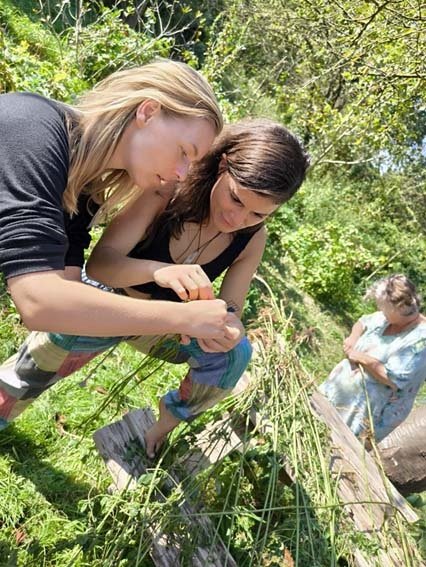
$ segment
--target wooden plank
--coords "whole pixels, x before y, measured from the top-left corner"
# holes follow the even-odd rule
[[[141,456],[144,450],[144,446],[143,432],[141,437],[138,430],[144,432],[152,426],[155,421],[154,415],[150,409],[138,410],[131,416],[127,414],[119,421],[102,428],[95,432],[93,436],[97,449],[103,458],[112,477],[116,490],[135,487],[137,483],[137,479],[146,472],[144,460]],[[140,452],[139,456],[137,453],[138,449]]]
[[[202,431],[197,434],[194,445],[186,456],[178,462],[184,467],[188,474],[195,475],[223,459],[233,451],[240,448],[243,443],[230,424],[230,416],[227,412],[220,421],[209,423]]]
[[[135,486],[140,475],[146,472],[144,453],[144,433],[154,422],[154,417],[150,409],[132,411],[125,415],[122,420],[107,426],[95,432],[94,436],[95,444],[104,460],[109,471],[114,480],[114,484],[117,489],[131,488]],[[191,558],[191,567],[237,567],[236,563],[220,538],[216,533],[213,525],[207,516],[196,515],[194,508],[185,501],[178,507],[183,521],[188,527],[187,534],[193,534],[200,538],[201,542],[195,549]],[[152,540],[151,557],[157,567],[168,567],[181,565],[181,553],[185,544],[172,534],[167,534],[158,526],[148,527]],[[171,490],[180,483],[176,476],[170,475],[171,479],[164,482],[165,490]],[[159,494],[155,494],[158,500],[165,499]],[[211,463],[212,454],[207,462]]]
[[[384,537],[381,530],[384,520],[395,512],[394,505],[409,522],[414,522],[419,518],[405,500],[380,472],[372,456],[368,454],[347,426],[343,422],[334,407],[317,391],[312,397],[311,402],[315,415],[329,426],[332,449],[330,465],[338,479],[338,492],[342,501],[348,503],[350,514],[357,528],[369,537],[376,536],[383,546],[376,557],[366,556],[358,549],[354,549],[352,559],[355,567],[425,567],[425,563],[421,561],[416,552],[412,552],[414,559],[412,564],[406,565],[400,546],[396,540],[388,535]],[[264,434],[273,429],[269,419],[252,409],[249,416],[256,428]],[[295,483],[295,475],[289,463],[285,461],[285,473]]]
[[[398,510],[409,523],[418,521],[418,516],[381,470],[370,453],[368,453],[346,424],[342,420],[334,406],[318,391],[311,396],[311,405],[316,416],[329,426],[332,444],[331,469],[338,477],[338,493],[340,498],[348,504],[352,518],[358,530],[370,537],[374,534],[383,547],[376,557],[367,556],[358,549],[354,549],[353,560],[356,567],[395,567],[426,566],[414,549],[411,558],[414,562],[407,564],[399,543],[390,535],[384,536],[381,530],[384,521]]]
[[[358,549],[353,552],[353,560],[355,567],[425,567],[425,563],[419,556],[413,557],[412,556],[408,563],[397,550],[399,548],[395,547],[394,549],[380,550],[377,556],[373,557],[370,555],[366,556]],[[396,545],[395,539],[392,539],[393,544]]]
[[[311,396],[311,405],[316,415],[327,424],[330,429],[333,448],[332,461],[332,468],[336,475],[340,473],[339,486],[342,498],[347,502],[360,501],[370,502],[366,507],[369,513],[365,514],[360,505],[351,505],[351,511],[357,528],[362,532],[376,531],[380,529],[385,518],[393,512],[395,506],[408,522],[418,522],[418,516],[403,497],[386,478],[385,474],[380,471],[372,456],[361,444],[348,427],[342,420],[334,406],[318,391]]]
[[[242,450],[243,446],[243,441],[234,430],[230,422],[230,415],[227,411],[220,420],[208,423],[205,428],[196,435],[195,441],[189,453],[180,462],[188,473],[194,475],[201,471],[206,469],[213,464],[223,459],[234,450]],[[232,391],[232,396],[237,397],[244,393],[251,383],[251,378],[250,374],[246,372],[242,376]]]

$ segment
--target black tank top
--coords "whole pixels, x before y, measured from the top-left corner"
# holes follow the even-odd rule
[[[171,257],[169,249],[170,239],[170,232],[168,224],[160,228],[154,237],[139,243],[132,249],[128,256],[134,258],[152,260],[172,264],[176,264]],[[236,233],[232,241],[229,245],[221,254],[211,261],[201,266],[204,271],[212,282],[222,274],[234,261],[245,248],[255,233]],[[180,299],[174,291],[169,288],[164,288],[159,286],[154,282],[130,286],[135,290],[150,295],[152,299],[175,301],[180,301]]]

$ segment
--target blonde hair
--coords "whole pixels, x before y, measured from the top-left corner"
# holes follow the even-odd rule
[[[368,299],[373,299],[378,303],[387,304],[398,310],[403,316],[408,316],[419,312],[421,305],[421,297],[417,292],[414,283],[408,278],[402,274],[395,274],[388,277],[381,279],[368,289],[365,297]]]
[[[125,170],[107,170],[107,166],[125,129],[135,116],[138,106],[145,100],[149,99],[159,102],[164,113],[171,117],[203,118],[211,122],[217,135],[223,127],[223,119],[215,95],[206,80],[196,71],[183,63],[163,59],[159,59],[146,65],[114,73],[102,81],[80,99],[77,105],[70,108],[69,128],[70,132],[70,164],[67,188],[63,196],[64,208],[71,213],[76,213],[78,197],[83,190],[102,206],[93,220],[98,222],[119,205],[128,205],[140,194],[140,189],[133,184]]]

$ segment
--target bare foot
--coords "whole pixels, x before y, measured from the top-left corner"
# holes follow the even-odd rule
[[[160,413],[159,420],[145,433],[146,453],[149,458],[153,459],[170,432],[181,422],[169,412],[166,407],[163,399],[161,399],[159,406]]]
[[[147,456],[151,459],[155,458],[156,453],[157,453],[166,439],[166,435],[159,432],[157,425],[159,424],[154,424],[145,434],[144,439],[145,437],[145,448]]]

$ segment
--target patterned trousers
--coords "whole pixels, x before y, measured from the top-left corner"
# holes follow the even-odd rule
[[[248,365],[251,357],[251,345],[245,337],[231,351],[224,353],[204,353],[194,338],[189,345],[182,345],[174,338],[168,338],[157,348],[158,340],[162,337],[109,337],[105,338],[74,336],[54,333],[32,332],[16,354],[7,360],[0,368],[0,429],[4,428],[28,406],[31,402],[58,381],[78,370],[99,354],[124,341],[140,351],[170,362],[177,363],[186,362],[189,366],[189,371],[178,389],[170,391],[164,397],[166,407],[177,419],[189,421],[219,401],[228,396]]]

